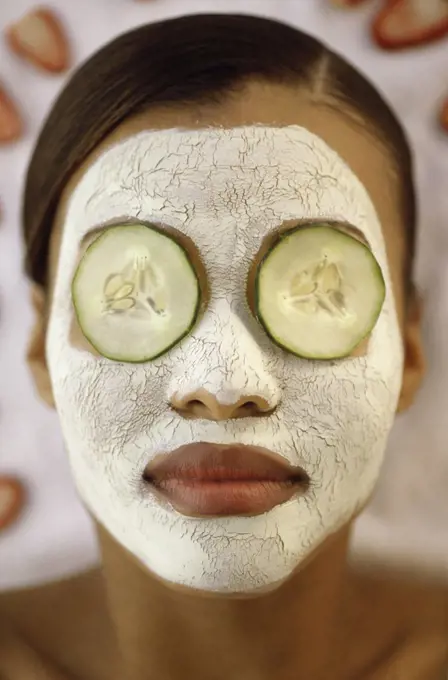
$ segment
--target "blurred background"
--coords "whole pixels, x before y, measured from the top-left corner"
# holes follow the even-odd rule
[[[37,4],[29,0],[0,0],[0,477],[16,477],[24,487],[24,498],[18,501],[15,517],[0,529],[0,590],[38,584],[92,565],[97,561],[97,548],[90,521],[73,487],[56,414],[38,400],[25,361],[27,343],[33,321],[26,279],[23,272],[20,215],[22,189],[27,163],[39,130],[52,102],[74,69],[105,42],[136,25],[188,13],[223,12],[262,15],[290,23],[318,37],[350,60],[373,81],[404,122],[415,152],[418,193],[420,198],[418,253],[414,274],[425,304],[424,337],[428,360],[428,376],[413,408],[398,417],[391,436],[382,475],[371,504],[357,522],[352,547],[352,559],[360,564],[404,568],[448,582],[448,121],[442,117],[448,94],[448,3],[444,0],[204,0],[50,0],[46,5],[51,15],[33,14]]]

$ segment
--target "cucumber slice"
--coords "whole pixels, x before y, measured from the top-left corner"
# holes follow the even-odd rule
[[[197,319],[201,297],[200,285],[194,268],[185,249],[169,235],[151,226],[134,224],[110,227],[87,248],[77,268],[72,283],[72,298],[79,325],[84,335],[100,354],[111,360],[138,363],[152,360],[166,352],[190,332]]]
[[[336,359],[348,356],[372,330],[378,319],[385,297],[385,282],[379,265],[369,247],[356,238],[325,224],[307,227],[300,226],[282,234],[258,265],[255,281],[255,309],[257,318],[271,339],[279,346],[300,357],[321,360]]]

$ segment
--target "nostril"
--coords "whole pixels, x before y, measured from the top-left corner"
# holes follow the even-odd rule
[[[275,410],[276,406],[272,406],[264,399],[255,395],[249,395],[245,398],[241,398],[233,404],[228,402],[223,403],[214,395],[202,389],[182,395],[173,395],[170,401],[170,408],[177,412],[181,416],[187,419],[228,420],[236,418],[259,417],[271,415]]]
[[[237,409],[235,413],[235,417],[247,416],[260,417],[262,416],[271,415],[274,409],[270,407],[265,408],[265,406],[254,401],[249,400],[240,405]]]

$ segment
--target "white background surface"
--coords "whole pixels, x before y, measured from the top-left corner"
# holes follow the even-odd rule
[[[51,0],[50,4],[61,12],[73,45],[75,66],[113,37],[139,24],[187,13],[208,12],[240,12],[264,15],[286,21],[317,36],[355,63],[361,71],[369,75],[398,112],[409,133],[416,153],[418,184],[421,202],[419,252],[415,274],[426,303],[425,340],[429,362],[428,375],[414,408],[397,419],[376,497],[357,524],[353,549],[354,556],[384,564],[407,565],[419,571],[428,571],[448,580],[448,152],[448,138],[436,129],[436,111],[444,94],[448,94],[448,41],[420,50],[395,54],[383,53],[369,41],[368,22],[379,3],[374,0],[358,11],[333,10],[325,0],[149,0]],[[21,519],[0,535],[0,589],[39,583],[81,569],[97,561],[97,550],[92,527],[73,487],[55,414],[38,401],[24,359],[32,318],[27,296],[27,283],[23,274],[20,223],[21,192],[27,161],[40,126],[51,103],[70,74],[56,76],[41,74],[12,55],[3,42],[0,46],[0,79],[22,107],[27,129],[24,139],[10,147],[0,147],[0,420],[0,473],[17,473],[29,486],[29,504]],[[0,0],[0,31],[35,4],[28,0]]]

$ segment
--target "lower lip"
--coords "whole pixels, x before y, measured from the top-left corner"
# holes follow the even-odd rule
[[[220,516],[243,515],[256,515],[264,513],[292,498],[300,489],[300,483],[270,481],[250,480],[238,481],[232,480],[215,481],[172,478],[154,483],[153,488],[172,504],[177,511],[189,516]]]

